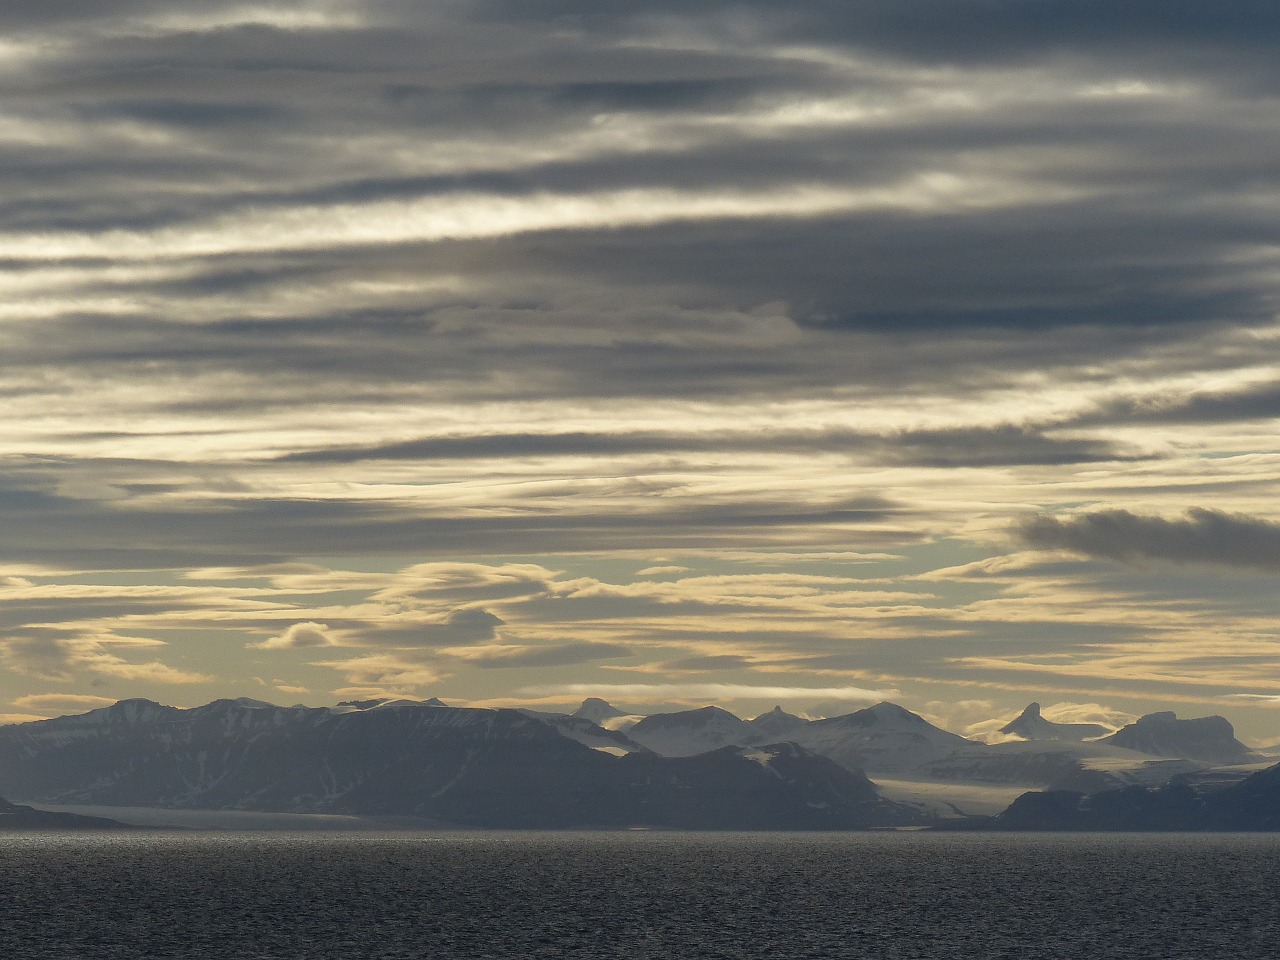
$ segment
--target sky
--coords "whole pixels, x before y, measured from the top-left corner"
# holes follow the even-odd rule
[[[74,713],[136,695],[186,707],[235,696],[317,705],[387,695],[561,710],[595,694],[633,710],[719,703],[748,717],[771,707],[831,716],[889,698],[961,733],[1040,701],[1056,719],[1120,722],[1155,709],[1228,716],[1249,743],[1280,742],[1280,441],[1280,62],[1280,8],[1273,3],[1069,0],[706,0],[292,0],[281,4],[208,0],[8,0],[0,51],[0,718],[11,722]]]

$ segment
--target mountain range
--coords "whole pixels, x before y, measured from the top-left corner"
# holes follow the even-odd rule
[[[283,707],[250,699],[224,700],[185,710],[135,698],[80,715],[0,727],[0,795],[31,804],[118,806],[408,817],[436,825],[510,828],[855,829],[927,826],[944,817],[995,830],[1036,822],[1096,823],[1114,793],[1134,804],[1169,804],[1189,791],[1208,813],[1184,816],[1186,824],[1226,823],[1224,810],[1266,800],[1245,778],[1268,762],[1236,740],[1231,724],[1220,716],[1183,720],[1170,713],[1151,714],[1115,732],[1046,721],[1035,703],[1001,732],[1017,741],[983,744],[944,730],[896,704],[882,703],[838,717],[808,720],[777,708],[748,720],[715,706],[640,717],[592,697],[572,714],[446,706],[438,700],[364,700],[327,707]],[[997,817],[969,818],[958,796],[977,787],[1027,793]],[[907,787],[930,784],[943,802],[924,803]]]
[[[575,717],[540,717],[520,711],[459,708],[407,701],[348,703],[335,708],[279,707],[253,700],[225,700],[186,710],[130,699],[87,714],[0,728],[0,795],[43,803],[404,816],[445,825],[522,828],[611,827],[638,826],[695,829],[855,829],[916,824],[923,820],[917,810],[882,798],[868,778],[791,743],[730,745],[694,756],[663,756]]]

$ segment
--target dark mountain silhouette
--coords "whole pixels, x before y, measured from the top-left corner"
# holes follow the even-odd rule
[[[14,804],[0,798],[0,832],[12,832],[133,829],[127,825],[110,819],[39,810],[29,806]]]
[[[545,718],[520,711],[452,708],[410,701],[381,701],[330,708],[279,707],[248,700],[221,700],[189,711],[134,699],[82,715],[0,728],[0,793],[51,803],[422,817],[440,823],[479,827],[544,828],[649,826],[715,829],[850,829],[920,823],[914,810],[881,799],[868,779],[791,743],[748,748],[733,745],[702,755],[671,759],[637,749],[618,757],[617,740],[589,747],[575,726],[589,721],[564,717]]]
[[[627,716],[626,712],[617,708],[600,698],[591,697],[586,699],[572,715],[576,718],[585,719],[597,724],[601,724],[611,719]]]
[[[1065,790],[1027,793],[1018,798],[1005,811],[993,817],[977,817],[941,825],[943,829],[1033,831],[1280,831],[1280,764],[1255,773],[1232,785],[1204,792],[1182,781],[1157,788],[1134,786],[1091,794]]]

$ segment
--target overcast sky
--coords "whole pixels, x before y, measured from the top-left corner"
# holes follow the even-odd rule
[[[226,695],[315,704],[382,695],[439,696],[450,703],[571,705],[594,693],[630,708],[717,702],[748,716],[773,706],[828,716],[888,698],[959,731],[1040,700],[1064,718],[1117,720],[1156,709],[1228,716],[1252,743],[1280,742],[1280,442],[1280,60],[1276,3],[1067,0],[818,0],[679,3],[662,0],[288,0],[7,0],[0,42],[0,715],[12,720],[58,715],[137,695],[184,706]]]

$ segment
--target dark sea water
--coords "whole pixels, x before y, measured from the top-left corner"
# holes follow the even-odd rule
[[[1280,837],[1245,835],[1069,835],[462,833],[376,835],[259,833],[140,833],[0,836],[0,959],[109,960],[116,958],[214,958],[340,960],[351,958],[826,958],[1144,958],[1280,958]]]

